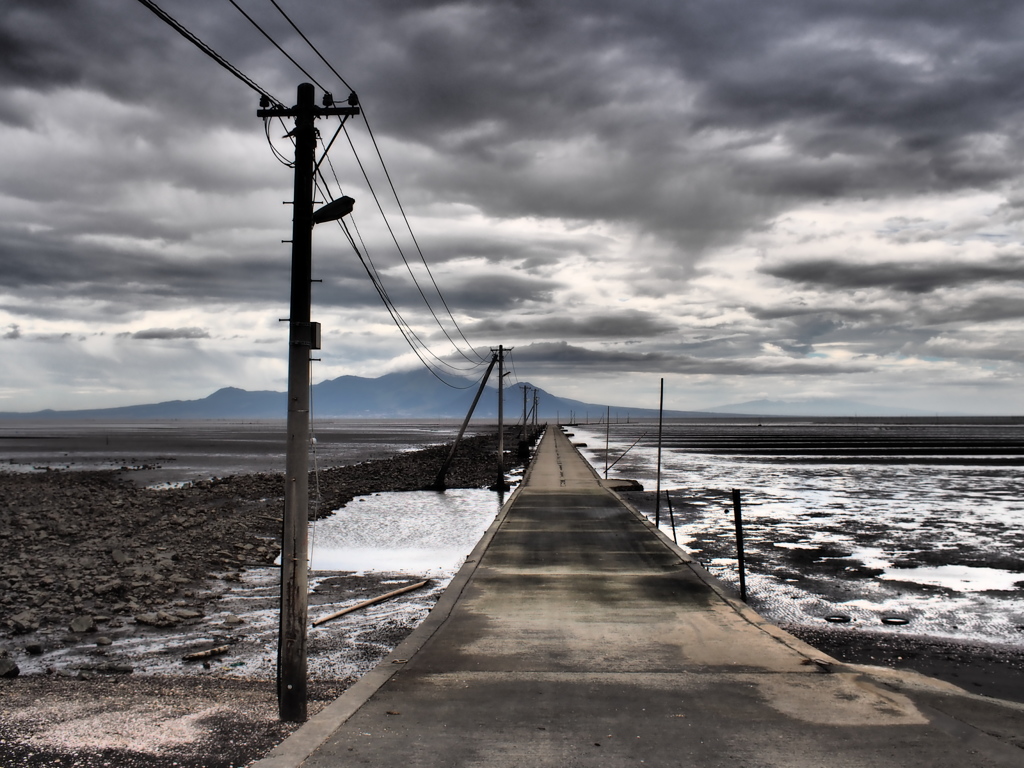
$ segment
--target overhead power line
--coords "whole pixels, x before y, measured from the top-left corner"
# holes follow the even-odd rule
[[[381,201],[375,190],[364,165],[359,157],[351,137],[346,129],[345,133],[351,149],[369,190],[385,223],[386,227],[411,278],[419,294],[438,326],[457,352],[468,361],[476,363],[478,360],[481,364],[488,361],[477,353],[471,343],[465,337],[449,310],[449,315],[456,328],[469,347],[470,351],[477,355],[477,361],[472,361],[453,339],[439,318],[416,277],[394,230],[384,211]],[[434,283],[435,289],[447,309],[447,304],[444,300],[435,281]],[[429,268],[426,269],[430,275]]]
[[[309,79],[322,90],[326,92],[327,90],[318,80],[303,67],[276,42],[272,36],[268,33],[247,13],[233,0],[228,0],[255,28]]]
[[[367,127],[367,131],[387,180],[419,257],[443,306],[456,330],[462,339],[480,362],[486,363],[490,359],[485,356],[480,355],[461,329],[441,291],[427,262],[412,227],[384,159],[366,114],[365,104],[363,105],[361,115]],[[303,32],[276,0],[269,0],[288,23],[317,56],[349,91],[354,94],[354,90],[351,86],[332,64],[320,51],[317,47]],[[456,343],[452,340],[447,331],[438,319],[418,282],[409,269],[416,286],[429,310],[430,310],[442,331],[460,354],[468,359]],[[380,202],[371,186],[371,191],[380,209]],[[349,139],[350,146],[355,155],[355,148]],[[366,174],[360,161],[360,167],[365,178]],[[401,248],[395,239],[396,244],[401,254]],[[295,63],[291,56],[285,53],[288,58]],[[381,207],[381,215],[387,220]],[[390,224],[388,224],[388,231],[392,230]],[[392,237],[395,238],[395,233],[391,231]],[[404,252],[402,253],[403,262],[405,260]],[[228,0],[234,4],[236,0]],[[329,146],[324,151],[325,155]],[[269,35],[264,34],[270,40]],[[366,182],[369,186],[369,178]],[[277,47],[284,53],[283,49]],[[324,91],[328,90],[322,87]]]
[[[341,75],[291,19],[275,0],[269,0],[273,5],[320,59],[349,91],[354,93],[354,90]]]
[[[437,324],[456,352],[473,365],[471,369],[460,369],[437,356],[405,320],[388,294],[372,261],[359,250],[347,227],[342,226],[350,242],[385,306],[412,350],[430,372],[446,384],[455,388],[462,388],[445,381],[422,355],[420,349],[443,365],[459,373],[477,368],[487,363],[488,359],[480,355],[466,337],[451,311],[432,273],[419,244],[372,130],[367,121],[367,130],[382,168],[418,254],[440,300],[459,335],[476,357],[476,362],[468,357],[450,335],[429,301],[409,263],[351,140],[346,130],[346,136],[373,197],[402,259],[421,297]],[[283,107],[283,103],[233,65],[173,17],[151,0],[138,0],[144,6],[217,63],[261,96],[262,107]],[[281,53],[321,90],[329,92],[317,79],[294,58],[234,0],[228,1]],[[274,6],[327,67],[350,90],[354,90],[294,22],[275,0],[270,0]],[[326,159],[340,187],[340,182],[326,153],[337,137],[337,131],[327,146],[320,161],[316,163],[315,172],[321,176],[320,165]],[[268,143],[278,160],[289,166],[294,165],[276,149],[269,137],[269,117],[265,122]],[[353,92],[350,103],[357,103]],[[344,119],[338,130],[344,129]]]
[[[186,39],[193,44],[250,88],[269,101],[271,105],[281,105],[280,101],[229,62],[175,19],[158,6],[151,0],[138,0],[142,4]]]

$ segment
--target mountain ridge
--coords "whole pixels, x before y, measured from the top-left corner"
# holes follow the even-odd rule
[[[461,378],[457,389],[450,386],[423,369],[405,372],[396,372],[373,378],[345,375],[312,385],[312,414],[317,418],[407,419],[412,418],[464,418],[478,388],[478,382]],[[251,391],[227,385],[204,398],[95,409],[60,410],[50,409],[33,412],[0,412],[0,419],[283,419],[286,415],[287,393],[269,390]],[[830,398],[799,400],[758,400],[709,408],[699,411],[665,410],[665,418],[808,417],[881,417],[949,415],[910,409],[886,407]],[[657,418],[658,409],[590,403],[556,396],[538,387],[539,418],[563,421],[600,421],[609,411],[612,419]],[[528,381],[506,387],[505,417],[512,422],[521,418],[521,384],[533,388]],[[489,385],[473,413],[476,418],[497,418],[496,388]]]

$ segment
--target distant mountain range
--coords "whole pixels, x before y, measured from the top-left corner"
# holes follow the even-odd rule
[[[391,373],[377,378],[346,376],[324,381],[312,387],[312,411],[315,418],[375,418],[384,419],[433,418],[456,419],[465,417],[479,386],[478,382],[462,379],[459,390],[447,385],[423,369],[410,372]],[[250,391],[227,386],[202,399],[170,401],[152,404],[85,410],[47,410],[31,413],[0,413],[0,418],[125,419],[283,419],[286,415],[286,393],[273,391]],[[605,405],[590,404],[556,396],[538,389],[539,418],[545,420],[578,421],[603,419],[607,409]],[[510,422],[522,417],[523,397],[519,384],[505,387],[505,413]],[[497,391],[489,385],[473,413],[475,418],[497,418]],[[611,418],[616,419],[657,417],[657,410],[611,406]],[[665,411],[666,417],[699,417],[703,415],[695,412]]]
[[[424,369],[410,372],[391,373],[377,378],[345,376],[315,384],[312,389],[312,412],[316,418],[449,419],[465,418],[479,384],[464,379],[465,389],[453,389]],[[0,418],[125,419],[283,419],[286,415],[286,393],[273,391],[250,391],[227,386],[202,399],[170,401],[152,404],[85,410],[47,410],[31,413],[0,413]],[[935,415],[930,413],[880,407],[840,400],[824,400],[793,402],[760,400],[697,411],[664,411],[665,418],[723,418],[734,416],[866,416]],[[540,420],[595,421],[604,419],[609,406],[558,397],[538,388],[539,416]],[[520,383],[505,389],[505,413],[510,422],[522,416],[523,399]],[[657,408],[630,408],[612,405],[609,412],[613,420],[657,418]],[[480,418],[497,418],[497,390],[489,385],[473,415]]]

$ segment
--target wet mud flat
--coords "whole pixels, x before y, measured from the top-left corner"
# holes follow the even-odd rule
[[[1024,532],[1001,521],[981,524],[1000,539],[1000,546],[991,546],[965,528],[960,535],[949,531],[965,524],[950,513],[942,525],[920,524],[927,515],[878,519],[842,515],[827,509],[807,512],[797,521],[777,511],[766,513],[757,492],[746,492],[743,513],[748,603],[757,611],[801,639],[842,661],[909,669],[953,683],[973,693],[1024,702],[1024,612],[1021,608],[1024,568],[1019,540]],[[738,571],[733,507],[730,489],[671,489],[672,513],[664,495],[658,512],[663,530],[671,537],[671,519],[679,542],[715,576],[738,591]],[[656,513],[653,493],[626,492],[621,495],[653,519]]]
[[[236,475],[156,488],[138,482],[145,470],[0,472],[0,765],[236,767],[257,758],[294,727],[278,723],[274,682],[279,592],[280,517],[283,506],[283,476],[271,473]],[[446,580],[432,578],[424,588],[309,631],[311,714],[330,701],[413,630],[442,592]],[[435,446],[382,459],[321,470],[309,486],[323,497],[310,507],[310,517],[323,516],[355,499],[393,491],[417,490],[431,483],[449,447]],[[310,619],[425,579],[421,572],[320,572],[311,573]],[[449,488],[482,488],[494,482],[496,435],[469,438],[460,448],[447,479]],[[212,649],[213,655],[188,661],[184,657]]]

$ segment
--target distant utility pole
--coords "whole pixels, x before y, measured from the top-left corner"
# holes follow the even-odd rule
[[[293,207],[292,266],[289,327],[289,363],[285,499],[282,543],[281,600],[277,682],[280,720],[302,722],[307,719],[307,697],[308,495],[308,476],[310,437],[310,351],[319,348],[319,324],[310,322],[312,273],[311,260],[312,231],[314,223],[337,219],[351,211],[351,198],[342,198],[313,214],[313,189],[316,143],[315,118],[330,116],[350,116],[360,114],[353,94],[347,107],[334,107],[329,95],[325,95],[323,108],[316,106],[314,86],[305,82],[298,86],[296,105],[292,108],[272,107],[262,102],[258,117],[294,117],[295,165]]]
[[[491,351],[497,355],[499,375],[498,380],[498,437],[497,460],[497,477],[494,490],[503,491],[508,488],[505,479],[504,456],[503,397],[503,386],[505,374],[504,367],[504,353],[514,348],[505,349],[501,344],[495,351],[492,347]]]
[[[527,442],[527,429],[528,409],[527,405],[528,391],[529,388],[525,385],[522,385],[523,395],[523,415],[521,439],[523,442]]]

